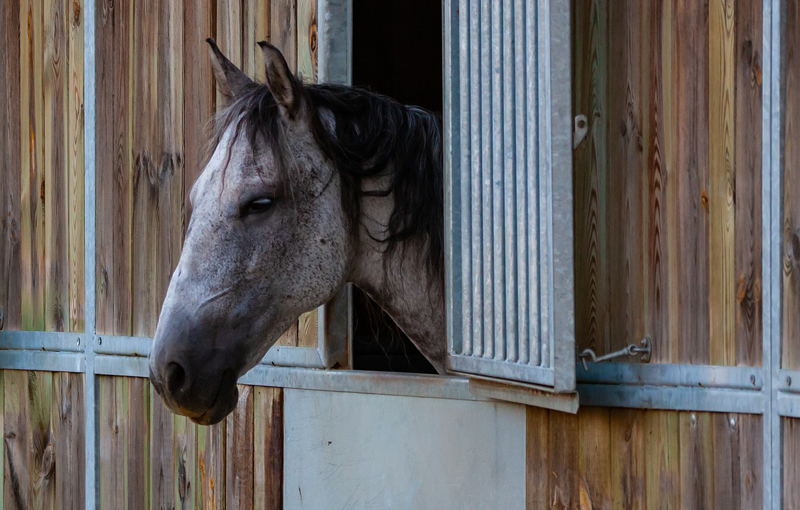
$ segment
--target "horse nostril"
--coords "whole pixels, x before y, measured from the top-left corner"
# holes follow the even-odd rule
[[[175,362],[170,362],[166,368],[166,382],[167,388],[170,394],[175,395],[184,390],[184,385],[186,381],[186,373],[183,367],[179,364]]]

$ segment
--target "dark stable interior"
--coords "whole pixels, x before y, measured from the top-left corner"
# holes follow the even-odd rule
[[[428,0],[353,0],[353,85],[389,96],[405,104],[413,104],[439,113],[442,109],[442,3]],[[353,288],[354,333],[353,344],[353,368],[359,370],[372,370],[402,372],[435,373],[434,369],[408,338],[380,308],[359,289]]]

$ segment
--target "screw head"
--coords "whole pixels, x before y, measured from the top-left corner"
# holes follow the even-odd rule
[[[756,377],[754,374],[750,376],[750,380],[751,384],[755,386],[756,384]]]
[[[791,377],[787,376],[786,379],[786,386],[789,387],[791,386],[792,382],[792,381]]]
[[[731,428],[735,428],[736,424],[736,421],[734,417],[730,418],[730,426]]]
[[[696,424],[696,415],[695,413],[691,413],[690,420],[692,425]]]
[[[80,336],[79,338],[78,336],[76,344],[79,346],[80,346],[81,342]]]
[[[102,337],[98,337],[98,345],[102,345]]]

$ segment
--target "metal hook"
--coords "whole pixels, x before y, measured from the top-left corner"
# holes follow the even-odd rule
[[[645,337],[638,344],[631,344],[621,349],[598,357],[592,349],[586,349],[580,353],[579,357],[583,365],[585,371],[588,371],[588,367],[587,360],[596,363],[613,359],[624,356],[632,356],[641,355],[641,361],[645,363],[649,362],[652,350],[649,337]]]

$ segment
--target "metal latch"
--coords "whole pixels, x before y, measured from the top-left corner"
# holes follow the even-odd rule
[[[644,337],[639,344],[631,344],[624,348],[598,357],[592,349],[586,349],[580,353],[579,357],[583,365],[585,371],[588,371],[587,360],[596,363],[613,359],[625,356],[633,356],[640,355],[643,363],[649,362],[651,354],[651,346],[649,337]]]
[[[574,117],[573,136],[573,150],[575,150],[585,138],[588,132],[588,119],[586,115],[581,114]]]

